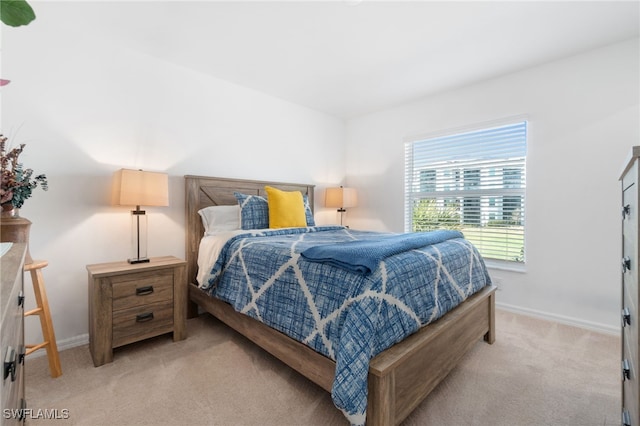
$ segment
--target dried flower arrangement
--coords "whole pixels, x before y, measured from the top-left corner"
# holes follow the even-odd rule
[[[12,149],[8,153],[4,150],[8,138],[0,134],[0,170],[1,174],[0,193],[0,204],[4,212],[16,208],[21,208],[26,199],[30,198],[33,191],[39,184],[44,191],[48,190],[48,184],[46,176],[42,174],[33,177],[33,169],[23,169],[23,165],[17,161],[25,146],[24,144]]]

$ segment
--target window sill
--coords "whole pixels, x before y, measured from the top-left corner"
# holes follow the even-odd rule
[[[521,273],[526,273],[526,264],[524,263],[511,262],[507,261],[503,261],[491,259],[485,259],[485,263],[488,269],[492,269],[506,271]]]

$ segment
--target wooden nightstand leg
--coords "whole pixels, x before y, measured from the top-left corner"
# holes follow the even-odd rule
[[[113,361],[113,348],[112,344],[113,340],[112,329],[112,287],[107,278],[100,278],[93,280],[90,274],[89,279],[89,313],[90,341],[89,346],[94,366],[97,367]]]
[[[186,283],[186,266],[181,267],[176,267],[174,271],[174,323],[173,340],[176,341],[182,340],[186,338],[187,299],[188,297],[188,291]]]

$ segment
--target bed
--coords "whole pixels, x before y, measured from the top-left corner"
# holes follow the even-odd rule
[[[493,344],[495,337],[495,286],[486,285],[435,321],[381,352],[371,359],[368,365],[366,416],[366,425],[389,425],[401,423],[415,408],[456,365],[467,351],[481,339]],[[198,307],[216,317],[327,391],[332,392],[337,363],[329,357],[243,313],[238,313],[230,303],[210,296],[208,292],[198,287],[196,280],[198,269],[198,251],[204,230],[198,210],[213,205],[234,205],[238,202],[234,193],[264,195],[265,186],[273,186],[285,191],[300,191],[306,198],[313,211],[314,186],[310,185],[197,176],[185,176],[186,192],[186,253],[189,282],[189,316],[197,315]]]

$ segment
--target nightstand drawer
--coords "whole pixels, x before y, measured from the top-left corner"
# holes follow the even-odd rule
[[[113,348],[144,339],[173,331],[173,302],[169,301],[126,309],[113,313]]]
[[[167,269],[162,271],[148,272],[144,272],[113,277],[111,281],[113,288],[113,295],[112,308],[114,312],[124,309],[166,301],[171,301],[173,298],[173,269]]]

